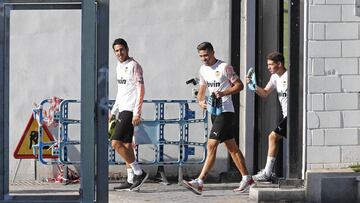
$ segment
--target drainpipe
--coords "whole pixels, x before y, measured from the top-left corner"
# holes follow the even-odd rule
[[[357,188],[357,202],[360,202],[360,176],[358,176],[357,178],[356,176]]]
[[[307,94],[308,86],[307,88],[308,74],[307,68],[308,52],[308,33],[307,35],[308,29],[308,14],[309,16],[308,9],[308,1],[306,0],[304,2],[304,20],[303,18],[304,24],[304,42],[303,40],[304,46],[304,53],[303,62],[304,66],[303,71],[303,119],[303,131],[302,133],[303,137],[303,141],[302,158],[303,156],[302,163],[302,179],[305,179],[306,175],[307,167]]]

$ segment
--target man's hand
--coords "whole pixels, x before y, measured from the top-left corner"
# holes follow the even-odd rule
[[[226,95],[224,94],[226,93],[219,91],[217,91],[213,94],[215,94],[216,98],[220,98]]]
[[[246,77],[246,84],[249,84],[251,80],[251,78],[250,77]]]
[[[251,69],[250,67],[246,76],[246,83],[249,89],[253,91],[256,91],[257,86],[255,72],[254,68],[251,67]]]
[[[199,106],[203,109],[206,109],[207,107],[206,101],[204,100],[198,102]]]
[[[141,120],[140,121],[140,116],[138,115],[134,115],[132,119],[132,124],[135,126],[139,125],[139,124]]]
[[[108,118],[108,122],[113,121],[111,120],[115,119],[115,115],[113,115],[110,113]]]

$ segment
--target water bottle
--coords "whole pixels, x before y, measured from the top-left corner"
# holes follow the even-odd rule
[[[207,111],[210,113],[208,114],[215,115],[216,115],[216,97],[214,93],[212,93],[207,99]]]
[[[217,116],[221,114],[222,112],[222,98],[216,98],[215,107],[216,111],[215,109],[215,115],[217,115]]]

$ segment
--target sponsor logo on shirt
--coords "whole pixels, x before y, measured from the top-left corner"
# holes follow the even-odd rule
[[[118,82],[118,84],[126,84],[126,80],[122,78],[117,80]]]
[[[220,82],[213,81],[215,82],[207,82],[207,86],[210,87],[220,87]]]

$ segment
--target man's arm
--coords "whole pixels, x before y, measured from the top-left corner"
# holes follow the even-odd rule
[[[256,85],[255,89],[255,93],[261,97],[264,98],[266,98],[273,90],[272,85],[270,80],[267,85],[265,86],[267,87],[262,88]],[[248,84],[249,83],[251,79],[248,76],[246,79],[246,83]]]
[[[256,86],[255,90],[256,94],[263,98],[266,98],[272,91],[272,89],[267,88],[267,86],[264,88],[262,88],[258,86]]]
[[[207,105],[206,106],[205,95],[206,87],[207,87],[204,83],[203,85],[199,85],[199,90],[197,95],[197,99],[200,107],[204,109],[206,109]]]
[[[223,91],[219,91],[215,92],[215,96],[218,98],[228,95],[236,94],[237,93],[241,91],[242,89],[243,91],[244,86],[240,79],[237,79],[237,80],[233,82],[231,87],[228,88]]]
[[[132,124],[135,126],[139,124],[140,122],[142,106],[145,93],[145,89],[143,77],[143,73],[142,69],[140,65],[136,65],[134,68],[134,77],[136,88],[136,100],[134,109],[133,114]]]
[[[234,69],[231,65],[227,65],[225,68],[226,76],[231,84],[232,85],[228,88],[222,91],[217,91],[215,92],[215,96],[218,98],[220,98],[227,95],[231,95],[240,92],[242,89],[243,91],[244,86],[242,82],[234,71]]]

